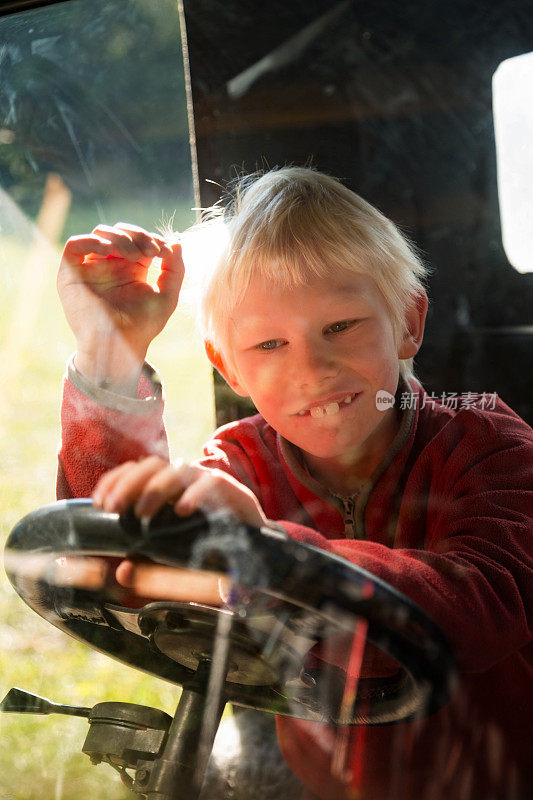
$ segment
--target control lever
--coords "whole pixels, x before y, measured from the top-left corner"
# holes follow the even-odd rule
[[[88,718],[91,712],[91,708],[58,704],[40,696],[25,691],[17,687],[13,687],[4,698],[0,704],[0,712],[7,712],[35,714],[41,714],[46,715],[54,713]]]
[[[136,770],[142,761],[143,769],[137,772],[138,785],[142,785],[154,763],[162,753],[172,718],[166,713],[153,708],[127,703],[103,702],[89,708],[57,704],[39,696],[14,687],[8,693],[0,704],[0,712],[7,712],[33,714],[47,714],[56,713],[88,718],[89,728],[82,750],[90,759],[94,765],[104,761],[119,772],[122,780],[131,790],[144,793],[134,785],[134,779],[126,773],[127,768]]]

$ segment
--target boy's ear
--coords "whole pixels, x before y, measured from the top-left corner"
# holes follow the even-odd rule
[[[412,301],[406,312],[406,330],[399,347],[398,357],[403,360],[413,358],[417,353],[421,345],[423,337],[428,306],[428,299],[425,291],[422,288],[417,294],[412,297]]]
[[[215,347],[212,341],[208,340],[204,340],[204,349],[209,360],[215,369],[221,374],[224,379],[233,390],[233,391],[242,396],[248,396],[248,392],[243,389],[235,375],[227,368],[220,352]]]

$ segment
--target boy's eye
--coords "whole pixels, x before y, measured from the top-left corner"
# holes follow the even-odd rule
[[[344,320],[336,322],[326,328],[325,333],[337,333],[346,330],[354,324],[355,320]]]
[[[283,344],[282,340],[276,339],[266,340],[266,341],[262,342],[256,346],[257,349],[267,351],[275,350]]]

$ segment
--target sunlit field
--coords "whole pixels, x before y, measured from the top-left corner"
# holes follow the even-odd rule
[[[55,278],[59,249],[47,254],[46,248],[32,245],[33,227],[28,221],[19,236],[0,234],[0,349],[2,360],[3,385],[0,402],[0,541],[1,545],[17,520],[30,511],[55,499],[55,476],[60,386],[65,364],[74,346],[55,292]],[[89,706],[106,699],[152,705],[173,714],[178,696],[177,688],[120,664],[74,641],[42,620],[25,606],[11,587],[2,568],[0,584],[0,693],[2,697],[14,685],[62,703]],[[81,750],[88,727],[86,720],[56,715],[42,716],[0,715],[0,799],[5,800],[82,800],[105,797],[109,800],[131,797],[109,765],[92,766]],[[202,443],[213,429],[213,401],[210,371],[188,312],[176,313],[149,355],[163,377],[167,400],[167,423],[174,454],[190,460],[199,454]],[[85,230],[83,217],[80,213],[68,232]],[[140,224],[146,224],[151,210],[144,208],[142,217],[129,218]],[[161,210],[153,209],[152,227],[160,221]],[[128,212],[123,209],[119,220]]]

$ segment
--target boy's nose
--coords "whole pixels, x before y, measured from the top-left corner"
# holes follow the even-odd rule
[[[314,385],[322,381],[335,376],[338,372],[338,368],[332,355],[328,350],[327,346],[318,346],[308,345],[301,348],[297,356],[297,362],[295,366],[295,372],[299,383],[303,386]]]

